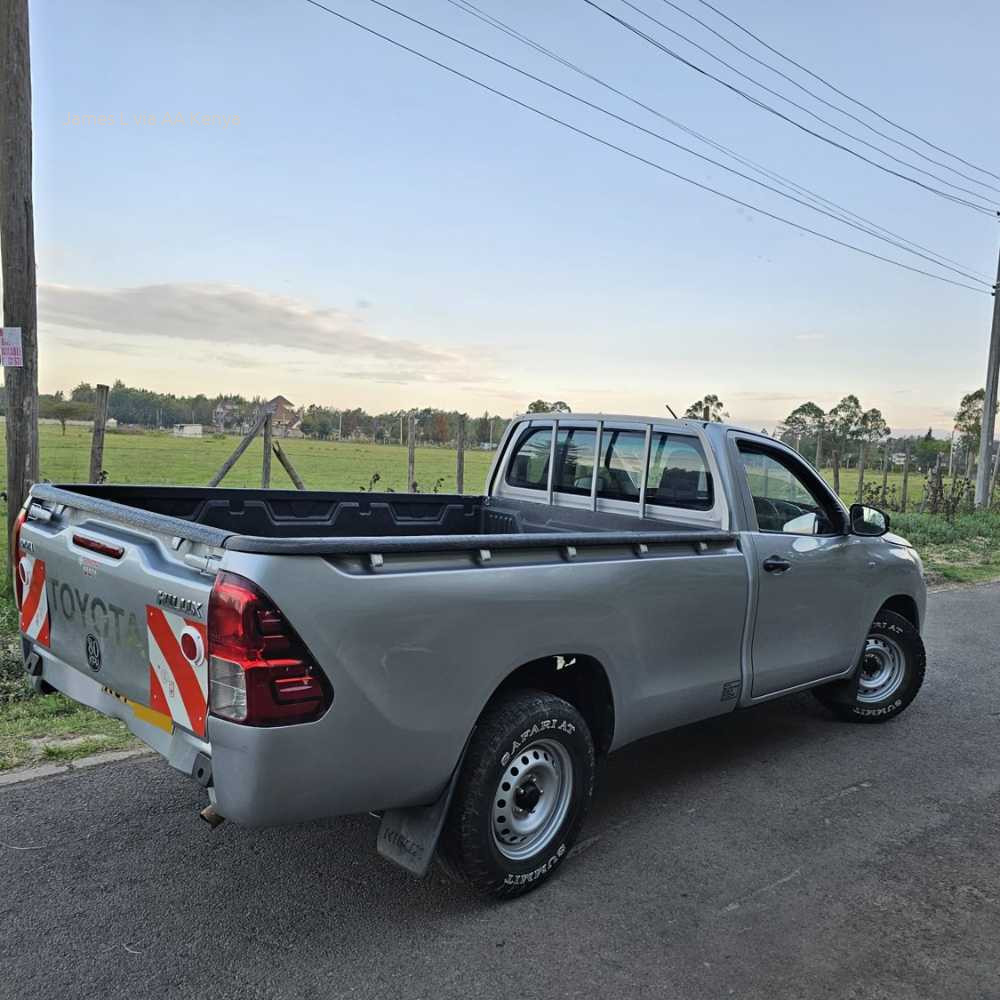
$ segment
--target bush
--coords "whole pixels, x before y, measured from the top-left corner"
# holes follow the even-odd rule
[[[918,547],[928,544],[948,544],[976,538],[984,538],[1000,544],[1000,512],[980,512],[957,514],[952,519],[929,513],[892,513],[891,518],[891,530],[902,535]]]

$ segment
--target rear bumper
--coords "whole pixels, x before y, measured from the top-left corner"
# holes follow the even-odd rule
[[[88,676],[57,658],[49,650],[23,640],[26,656],[35,651],[41,658],[41,672],[32,676],[33,685],[40,691],[44,682],[73,700],[105,715],[122,720],[135,736],[166,759],[171,766],[184,774],[203,781],[197,774],[211,754],[210,745],[193,734],[176,726],[169,732],[141,717],[131,703],[116,696],[95,677]]]

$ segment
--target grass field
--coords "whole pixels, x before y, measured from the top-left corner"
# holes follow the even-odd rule
[[[0,585],[0,770],[31,763],[70,760],[104,749],[122,748],[134,742],[123,725],[81,707],[59,695],[32,699],[21,667],[16,615],[11,601],[9,578],[5,568]],[[907,537],[920,549],[931,582],[971,582],[1000,578],[1000,514],[961,515],[950,522],[942,517],[912,512],[923,496],[923,475],[910,476],[909,501],[911,513],[892,515],[893,529]],[[184,439],[165,433],[108,433],[103,464],[112,483],[205,485],[238,443],[233,436]],[[407,453],[405,447],[290,439],[280,441],[309,489],[352,490],[367,488],[375,472],[381,477],[374,489],[405,491]],[[40,426],[41,475],[54,482],[86,481],[89,467],[90,428],[68,426],[64,436],[56,423]],[[420,492],[455,491],[455,451],[430,447],[416,449],[415,474]],[[237,487],[257,487],[260,483],[262,442],[257,439],[222,484]],[[481,492],[493,453],[473,449],[465,454],[465,491]],[[847,503],[856,500],[857,471],[841,471],[841,493]],[[272,485],[279,489],[293,486],[276,459],[272,463]],[[0,567],[7,565],[5,532],[0,532]],[[869,470],[865,482],[881,484],[881,469]],[[892,472],[888,484],[901,490],[902,473]]]
[[[239,439],[230,435],[183,439],[164,432],[107,433],[103,464],[111,482],[137,484],[160,484],[205,485],[233,450]],[[382,476],[375,489],[406,490],[406,448],[396,445],[315,441],[308,439],[281,439],[281,444],[308,488],[348,490],[367,488],[372,475],[377,472]],[[40,470],[43,478],[56,482],[85,482],[89,473],[90,428],[69,425],[64,437],[57,423],[40,425]],[[415,471],[419,492],[432,492],[439,478],[441,492],[455,491],[455,450],[427,447],[416,449]],[[237,487],[259,487],[262,461],[262,440],[257,437],[221,485]],[[481,490],[493,453],[476,449],[465,452],[465,489],[471,492]],[[292,483],[276,459],[272,459],[272,487],[293,488]]]

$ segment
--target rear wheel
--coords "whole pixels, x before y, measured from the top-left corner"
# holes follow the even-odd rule
[[[502,897],[518,896],[548,879],[563,862],[583,822],[591,800],[595,769],[595,750],[589,727],[571,703],[542,691],[519,691],[503,697],[485,711],[470,742],[439,846],[447,868],[481,890]]]
[[[857,722],[882,722],[898,716],[912,702],[921,687],[925,672],[925,651],[919,632],[909,620],[893,612],[883,610],[877,616],[866,639],[856,684],[853,679],[813,689],[815,697],[840,718]]]

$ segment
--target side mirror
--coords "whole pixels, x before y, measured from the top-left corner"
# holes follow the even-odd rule
[[[851,505],[849,514],[850,528],[851,533],[861,536],[878,537],[887,533],[890,525],[890,519],[888,514],[877,508],[856,503]]]

